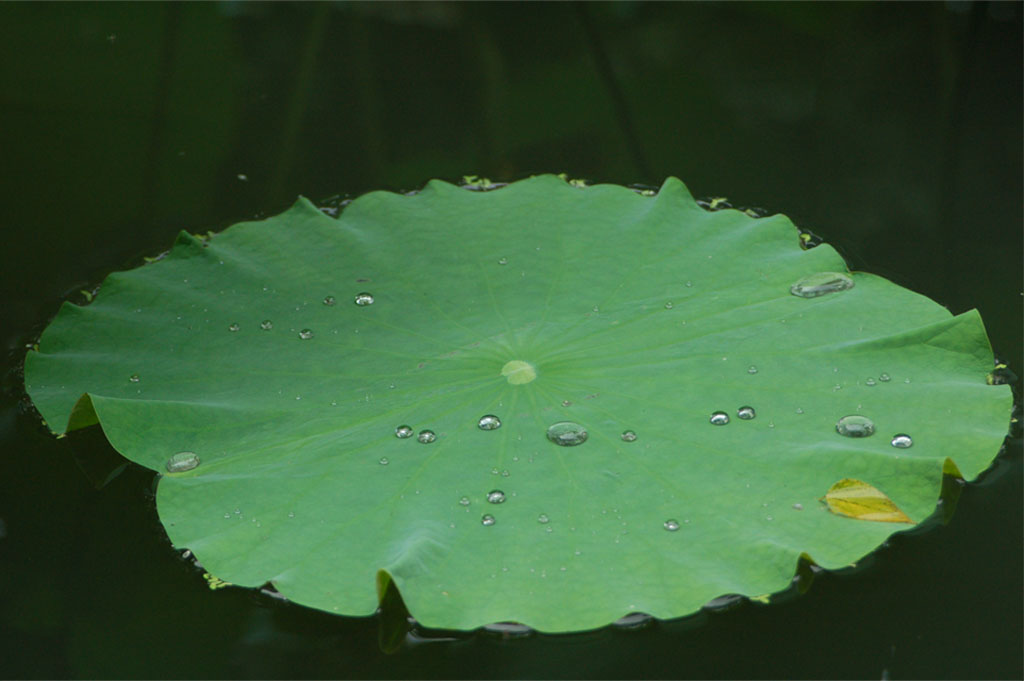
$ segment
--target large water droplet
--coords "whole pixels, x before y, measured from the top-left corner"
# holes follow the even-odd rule
[[[820,272],[802,278],[790,287],[791,294],[802,298],[813,298],[831,293],[851,289],[854,285],[854,281],[846,274],[834,272]]]
[[[501,421],[497,416],[490,414],[481,417],[478,421],[478,427],[482,430],[493,430],[499,428],[501,425]]]
[[[273,323],[270,319],[266,319],[261,322],[259,326],[261,330],[271,330],[273,327]]]
[[[756,413],[754,408],[750,406],[741,406],[737,411],[737,415],[739,419],[746,420],[750,420],[756,418]]]
[[[487,526],[491,526],[495,524],[495,517],[490,514],[486,514],[482,516],[481,521],[482,525]]]
[[[413,429],[408,425],[403,424],[395,428],[395,436],[398,438],[403,439],[411,437],[414,433]]]
[[[621,440],[628,442],[632,442],[636,441],[637,437],[636,433],[631,430],[625,430],[621,435]]]
[[[912,438],[906,434],[901,433],[893,436],[890,444],[894,447],[903,449],[910,448],[913,444]]]
[[[677,520],[673,519],[667,519],[663,524],[664,528],[668,531],[676,531],[680,528],[680,524]]]
[[[506,500],[506,496],[504,492],[500,490],[492,490],[487,494],[486,498],[488,502],[494,504],[498,504],[502,503]]]
[[[872,435],[875,431],[875,425],[869,418],[859,415],[848,415],[840,419],[836,425],[836,431],[840,434],[849,437],[860,438]]]
[[[712,413],[709,419],[710,423],[714,425],[724,425],[729,423],[730,419],[727,413],[722,411],[717,411]]]
[[[235,323],[231,323],[228,328],[228,330],[232,332],[236,332],[240,330],[240,326],[236,321]]]
[[[434,432],[430,430],[423,430],[418,434],[417,439],[420,443],[424,443],[424,444],[433,442],[437,438]]]
[[[562,421],[552,424],[547,430],[546,435],[549,440],[559,446],[574,446],[579,445],[586,441],[588,437],[588,433],[583,426],[577,423],[569,421]]]
[[[298,335],[300,339],[306,340],[312,338],[314,334],[310,329],[306,328],[301,330]]]
[[[326,306],[334,306],[336,303],[336,298],[331,295],[327,295],[323,300],[323,304]]]
[[[133,383],[137,383],[140,382],[140,376],[137,374],[133,374],[129,377],[129,381]]]
[[[199,457],[194,452],[188,451],[183,451],[177,453],[170,457],[166,463],[166,471],[173,473],[177,473],[191,470],[197,467],[200,463]]]
[[[358,306],[366,306],[370,305],[374,303],[374,298],[372,294],[367,292],[362,292],[357,294],[354,298],[354,303]]]

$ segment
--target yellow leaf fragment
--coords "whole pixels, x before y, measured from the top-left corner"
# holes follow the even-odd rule
[[[897,507],[895,503],[882,492],[868,483],[856,479],[846,478],[833,484],[825,495],[824,499],[830,511],[836,514],[862,520],[885,522],[900,522],[914,524],[912,520]]]

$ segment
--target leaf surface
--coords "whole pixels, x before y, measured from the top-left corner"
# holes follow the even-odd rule
[[[256,587],[269,581],[297,603],[348,615],[369,615],[377,607],[376,574],[385,571],[416,618],[427,627],[467,629],[498,621],[519,621],[548,632],[600,627],[634,610],[665,618],[688,614],[722,593],[766,594],[787,588],[802,552],[824,567],[845,566],[874,549],[894,530],[889,523],[853,522],[815,503],[836,479],[870,480],[910,517],[925,518],[934,510],[947,457],[970,479],[990,464],[1005,433],[1011,401],[1009,387],[985,385],[993,354],[976,311],[954,316],[933,301],[870,274],[849,273],[841,257],[827,244],[805,251],[786,216],[755,219],[735,210],[704,212],[679,180],[669,179],[654,198],[614,185],[575,188],[550,175],[479,193],[434,180],[414,197],[376,191],[356,199],[334,220],[303,199],[279,217],[236,225],[205,242],[183,233],[166,259],[110,276],[90,306],[64,305],[26,361],[26,385],[41,414],[57,430],[99,422],[112,445],[127,458],[161,473],[157,510],[174,546],[191,548],[209,572],[233,584]],[[791,294],[793,284],[819,272],[848,276],[855,286],[810,298]],[[870,417],[875,433],[854,439],[837,433],[837,421],[848,414]],[[561,421],[586,430],[586,440],[560,447],[547,431]],[[194,452],[199,465],[171,474],[166,463],[179,452]],[[501,427],[484,430],[477,424],[483,415],[497,416]],[[914,438],[910,449],[889,444],[897,432]],[[711,424],[716,410],[730,417],[725,425]],[[395,437],[404,424],[414,437]]]

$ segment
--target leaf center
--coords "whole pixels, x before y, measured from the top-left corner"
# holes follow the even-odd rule
[[[527,362],[519,360],[513,360],[508,362],[502,367],[501,374],[506,377],[509,383],[515,385],[528,383],[532,381],[536,378],[536,371],[533,365]]]

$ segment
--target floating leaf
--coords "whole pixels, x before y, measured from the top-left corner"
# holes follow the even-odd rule
[[[845,478],[832,485],[824,497],[830,511],[839,515],[867,521],[908,523],[914,524],[912,520],[903,513],[893,501],[877,488],[860,480]]]
[[[848,272],[840,255],[824,244],[805,250],[791,221],[780,215],[758,220],[736,210],[703,211],[678,180],[669,179],[654,197],[613,185],[584,186],[543,175],[489,191],[472,191],[434,180],[412,197],[376,191],[354,200],[335,220],[302,199],[279,217],[238,225],[201,242],[184,232],[163,260],[109,276],[90,306],[65,305],[26,360],[26,388],[49,425],[74,429],[98,423],[115,450],[158,473],[157,510],[173,545],[190,548],[208,571],[237,586],[271,586],[297,603],[347,615],[369,615],[378,607],[378,572],[426,627],[464,629],[513,620],[550,632],[598,628],[634,611],[664,618],[686,615],[723,594],[765,595],[786,589],[804,552],[823,568],[845,566],[873,550],[894,530],[885,523],[859,523],[814,509],[823,489],[843,477],[877,481],[911,518],[933,513],[947,457],[971,479],[990,464],[1004,436],[1011,404],[1009,387],[985,385],[993,355],[976,311],[954,317],[940,305],[873,275]],[[820,273],[844,284],[807,298],[806,277]],[[910,449],[890,445],[896,433],[913,437]],[[501,427],[478,427],[490,415]]]

